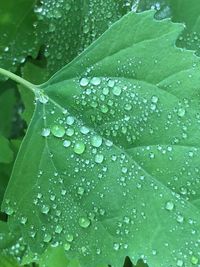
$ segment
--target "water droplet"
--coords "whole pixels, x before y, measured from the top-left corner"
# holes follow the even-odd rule
[[[84,189],[83,187],[78,187],[78,191],[76,192],[80,195],[83,195],[85,190]]]
[[[63,230],[62,226],[58,225],[57,225],[55,229],[55,233],[60,234],[62,231]]]
[[[63,146],[67,148],[68,147],[71,145],[71,141],[70,140],[66,140],[63,142]]]
[[[25,225],[27,221],[27,217],[22,217],[21,220],[21,224]]]
[[[96,86],[100,84],[101,83],[101,79],[97,77],[93,77],[91,80],[91,84]]]
[[[46,137],[50,135],[50,129],[48,128],[43,128],[42,131],[41,135],[44,137]]]
[[[71,137],[71,135],[72,137],[74,133],[74,129],[72,128],[68,128],[66,131],[66,135]]]
[[[49,243],[51,241],[52,237],[51,235],[47,233],[47,234],[44,235],[44,239],[42,240],[46,243]]]
[[[178,110],[178,115],[179,117],[183,117],[185,114],[185,109],[181,108],[179,109]]]
[[[83,87],[85,87],[89,84],[89,80],[86,78],[82,78],[80,81],[80,85]]]
[[[158,101],[158,97],[156,96],[152,96],[152,98],[151,99],[152,103],[156,104]]]
[[[194,265],[198,264],[199,261],[197,257],[196,256],[192,256],[191,261],[192,264]]]
[[[179,267],[183,267],[184,262],[180,259],[176,261],[178,262],[175,264]]]
[[[53,125],[51,128],[51,133],[56,137],[60,138],[64,136],[65,135],[65,131],[64,127],[63,127],[59,125]]]
[[[114,87],[115,83],[115,81],[113,80],[109,80],[108,82],[108,86],[112,88]]]
[[[86,217],[83,217],[79,218],[79,225],[83,228],[88,228],[90,224],[90,220]]]
[[[44,214],[48,214],[48,213],[50,210],[49,206],[45,205],[43,205],[41,209],[41,212]]]
[[[11,216],[14,212],[13,208],[9,207],[11,206],[7,206],[5,209],[5,213],[10,216],[10,214]]]
[[[122,91],[120,87],[116,86],[115,86],[112,91],[114,95],[119,96],[120,96],[120,95]]]
[[[65,251],[69,251],[71,247],[70,243],[65,243],[64,245],[64,249]]]
[[[84,126],[83,126],[80,128],[80,132],[83,134],[88,134],[90,132],[89,128],[88,128]]]
[[[67,234],[66,239],[68,242],[72,242],[73,240],[74,239],[72,234]]]
[[[120,244],[118,243],[114,243],[113,245],[113,249],[116,251],[118,251],[120,248]]]
[[[97,154],[96,156],[95,154],[95,162],[100,164],[101,163],[103,162],[104,158],[105,157],[101,154]]]
[[[70,116],[68,116],[66,120],[66,122],[68,125],[72,125],[73,124],[75,120],[74,117]]]
[[[96,147],[100,147],[102,143],[102,137],[95,135],[96,136],[92,136],[91,141],[92,146]]]
[[[81,154],[85,151],[85,144],[83,142],[79,141],[80,142],[76,142],[74,146],[74,151],[75,153],[80,155]]]
[[[174,209],[174,203],[170,201],[168,201],[165,206],[166,210],[171,211]]]
[[[182,215],[178,215],[177,218],[177,222],[182,223],[183,223],[184,219],[184,218]]]

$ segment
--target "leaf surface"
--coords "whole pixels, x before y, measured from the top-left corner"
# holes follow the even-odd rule
[[[195,167],[196,175],[193,179],[199,179],[198,161],[200,137],[198,133],[200,129],[199,109],[192,95],[198,93],[198,86],[189,92],[189,98],[185,100],[185,93],[178,90],[178,85],[185,87],[187,83],[185,73],[198,78],[199,59],[190,52],[177,49],[174,44],[183,27],[166,20],[159,22],[153,19],[154,12],[147,12],[139,14],[130,13],[115,24],[75,60],[53,76],[48,82],[40,86],[36,94],[37,103],[33,117],[16,162],[11,180],[8,187],[2,208],[9,216],[10,227],[20,227],[23,237],[29,245],[32,251],[41,254],[49,244],[63,246],[69,259],[79,255],[81,266],[96,266],[107,263],[115,267],[122,266],[126,255],[136,262],[140,257],[147,261],[150,266],[159,267],[174,266],[184,264],[189,267],[198,262],[199,252],[199,241],[200,211],[189,199],[181,196],[172,183],[168,182],[170,172],[163,163],[164,159],[174,169],[176,165],[170,163],[183,159],[185,166],[184,178],[189,179]],[[190,155],[185,148],[190,148],[197,160],[190,160]],[[191,185],[186,182],[185,186],[189,189]]]

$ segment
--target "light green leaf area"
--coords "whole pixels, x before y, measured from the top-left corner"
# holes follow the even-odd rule
[[[185,266],[189,267],[197,265],[200,257],[199,242],[200,212],[194,199],[198,200],[198,191],[192,191],[198,185],[199,175],[199,157],[200,127],[198,99],[194,100],[199,94],[199,59],[190,52],[175,48],[175,42],[183,27],[168,20],[157,21],[153,19],[154,12],[146,12],[141,14],[130,13],[114,25],[76,59],[60,71],[46,83],[36,88],[36,109],[16,162],[10,183],[7,190],[2,208],[9,216],[10,227],[20,227],[23,237],[34,253],[42,254],[50,242],[53,246],[62,245],[69,259],[77,257],[82,267],[109,264],[114,267],[123,266],[124,258],[128,255],[135,264],[139,258],[145,259],[150,266],[158,267],[175,266]],[[190,194],[180,194],[179,186],[184,187]]]
[[[121,17],[130,7],[125,7],[125,0],[89,0],[85,1],[75,0],[63,0],[56,1],[44,1],[35,8],[36,13],[38,17],[38,20],[36,24],[35,33],[37,41],[46,47],[44,49],[44,54],[47,60],[47,69],[49,73],[49,77],[73,59],[104,32],[110,25]]]
[[[36,16],[33,11],[34,7],[36,1],[34,0],[26,1],[28,0],[18,0],[17,4],[16,6],[16,1],[10,0],[5,1],[0,1],[0,33],[1,37],[0,46],[0,55],[1,67],[9,69],[15,71],[18,66],[25,61],[26,57],[30,55],[34,57],[37,55],[38,47],[35,37],[33,33],[34,29],[34,23],[36,19]]]
[[[181,22],[185,23],[186,27],[184,31],[180,36],[178,42],[177,41],[178,46],[186,48],[192,50],[196,50],[198,57],[200,54],[200,5],[198,0],[190,0],[192,1],[184,0],[175,0],[177,1],[171,0],[141,0],[136,2],[135,0],[138,11],[143,11],[149,9],[153,9],[157,10],[156,18],[161,19],[168,17],[171,17],[174,22]]]

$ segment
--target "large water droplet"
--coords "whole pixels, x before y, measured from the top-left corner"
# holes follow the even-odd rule
[[[65,135],[65,131],[64,127],[63,127],[60,125],[54,125],[51,127],[51,131],[54,136],[60,138],[64,136]]]

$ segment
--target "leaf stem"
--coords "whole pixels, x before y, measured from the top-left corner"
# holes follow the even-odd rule
[[[0,68],[0,74],[2,74],[2,75],[7,77],[18,83],[34,92],[35,94],[36,88],[37,86],[29,82],[15,74],[2,68]]]

